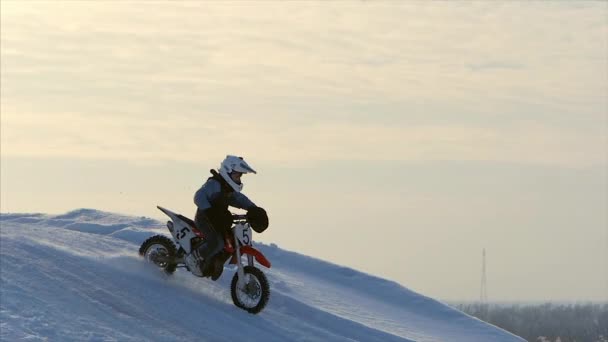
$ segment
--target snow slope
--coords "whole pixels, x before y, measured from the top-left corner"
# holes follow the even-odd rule
[[[234,270],[227,266],[221,279],[216,282],[195,277],[180,268],[171,276],[165,275],[137,256],[139,244],[153,234],[169,234],[163,223],[147,218],[125,216],[88,209],[79,209],[63,215],[54,216],[42,214],[0,214],[0,340],[5,341],[234,341],[242,338],[250,341],[524,341],[518,337],[466,315],[441,303],[413,292],[396,283],[279,248],[275,245],[255,244],[273,263],[272,269],[264,269],[269,279],[272,293],[267,307],[259,315],[252,315],[235,307],[230,299],[229,286]]]

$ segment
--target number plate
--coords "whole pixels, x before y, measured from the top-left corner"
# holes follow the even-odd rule
[[[252,236],[251,231],[252,231],[249,225],[242,224],[238,224],[235,228],[236,237],[237,237],[240,242],[244,245],[251,245],[252,243]]]

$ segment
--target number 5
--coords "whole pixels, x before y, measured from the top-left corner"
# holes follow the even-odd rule
[[[250,243],[250,239],[248,235],[248,229],[243,229],[242,233],[243,237],[243,242],[247,245],[251,244]]]
[[[184,227],[181,231],[180,230],[181,234],[178,234],[178,239],[180,239],[180,240],[186,236],[186,235],[189,231],[190,230],[186,227]]]

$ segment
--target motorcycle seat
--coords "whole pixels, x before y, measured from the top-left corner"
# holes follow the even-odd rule
[[[177,214],[178,217],[183,221],[189,224],[192,228],[196,228],[195,222],[192,220],[180,214]]]

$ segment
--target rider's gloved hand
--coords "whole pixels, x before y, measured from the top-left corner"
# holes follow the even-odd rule
[[[248,210],[247,215],[247,219],[251,226],[254,231],[260,233],[266,230],[269,224],[269,220],[268,216],[266,212],[263,208],[259,207],[253,207]]]

